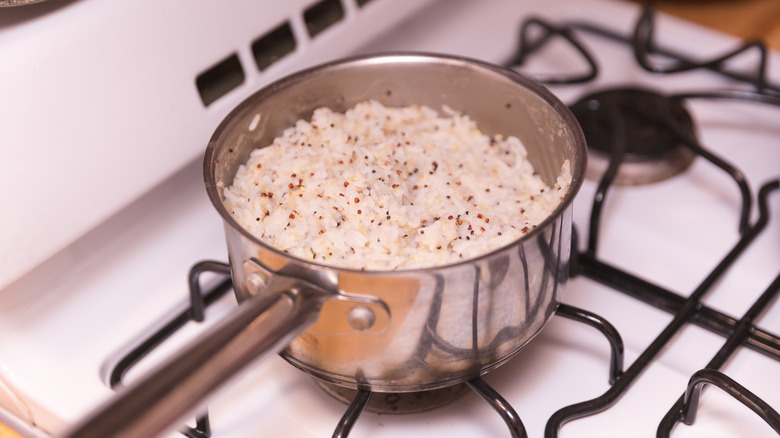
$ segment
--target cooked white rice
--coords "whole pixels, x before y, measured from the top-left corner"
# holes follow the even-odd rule
[[[246,165],[240,166],[232,186],[224,191],[226,205],[240,225],[273,247],[300,258],[327,265],[358,269],[387,270],[416,268],[448,264],[482,255],[516,240],[546,218],[562,199],[572,180],[567,160],[554,187],[550,188],[535,174],[521,142],[515,137],[487,137],[469,117],[444,107],[445,116],[441,117],[433,109],[422,106],[391,108],[369,100],[341,114],[324,107],[314,111],[311,122],[300,120],[269,145],[253,151]]]

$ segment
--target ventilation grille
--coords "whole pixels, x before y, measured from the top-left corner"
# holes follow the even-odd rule
[[[295,51],[299,44],[290,21],[287,20],[271,30],[261,35],[249,43],[255,64],[251,71],[246,71],[236,52],[232,53],[196,76],[196,87],[204,106],[208,106],[244,83],[248,74],[265,71],[272,65]],[[309,6],[301,13],[309,38],[316,38],[329,28],[345,19],[345,10],[342,0],[322,0]],[[357,7],[361,8],[375,0],[355,0]]]

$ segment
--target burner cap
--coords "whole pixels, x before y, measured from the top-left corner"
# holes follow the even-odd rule
[[[366,411],[383,414],[405,414],[423,412],[443,406],[457,399],[468,391],[468,385],[462,383],[438,389],[425,391],[402,393],[387,393],[375,392],[364,407]],[[314,378],[315,382],[330,395],[342,402],[348,404],[352,401],[358,390],[340,386]]]
[[[621,88],[606,90],[585,96],[570,107],[582,127],[589,149],[587,179],[599,180],[608,168],[612,148],[616,133],[616,121],[621,120],[625,127],[625,151],[614,184],[621,185],[636,185],[653,183],[667,179],[682,172],[691,164],[695,157],[695,153],[685,146],[678,135],[665,125],[656,109],[659,104],[667,107],[679,125],[686,130],[690,138],[695,138],[692,118],[680,102],[673,101],[653,91],[635,88]]]

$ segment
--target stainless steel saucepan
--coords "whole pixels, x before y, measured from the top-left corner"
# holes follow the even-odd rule
[[[567,107],[542,86],[511,70],[470,59],[420,53],[395,53],[353,58],[327,64],[289,76],[255,93],[232,111],[218,127],[207,147],[204,164],[206,189],[224,222],[234,288],[241,306],[173,358],[130,387],[72,431],[71,436],[152,436],[178,424],[185,416],[203,407],[204,400],[243,368],[264,355],[278,352],[295,366],[332,384],[381,392],[407,392],[441,388],[475,378],[506,362],[541,330],[555,310],[567,279],[571,240],[571,204],[584,176],[587,149],[579,126]],[[475,259],[433,268],[381,272],[341,269],[305,261],[275,250],[246,231],[233,219],[223,203],[223,192],[253,149],[266,144],[301,118],[309,118],[315,108],[326,106],[340,112],[371,98],[393,107],[421,104],[437,109],[445,105],[471,116],[486,134],[516,135],[524,144],[534,168],[550,186],[554,183],[565,160],[571,161],[572,183],[561,203],[537,228],[510,244]]]

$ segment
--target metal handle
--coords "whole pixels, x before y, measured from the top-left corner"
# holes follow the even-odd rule
[[[207,398],[223,386],[249,364],[267,355],[281,351],[296,337],[317,320],[322,303],[334,294],[303,280],[282,276],[273,276],[262,294],[243,302],[236,311],[189,344],[173,357],[129,387],[120,389],[118,395],[64,435],[72,438],[103,437],[153,437],[168,431],[184,421],[187,416],[203,408]]]

